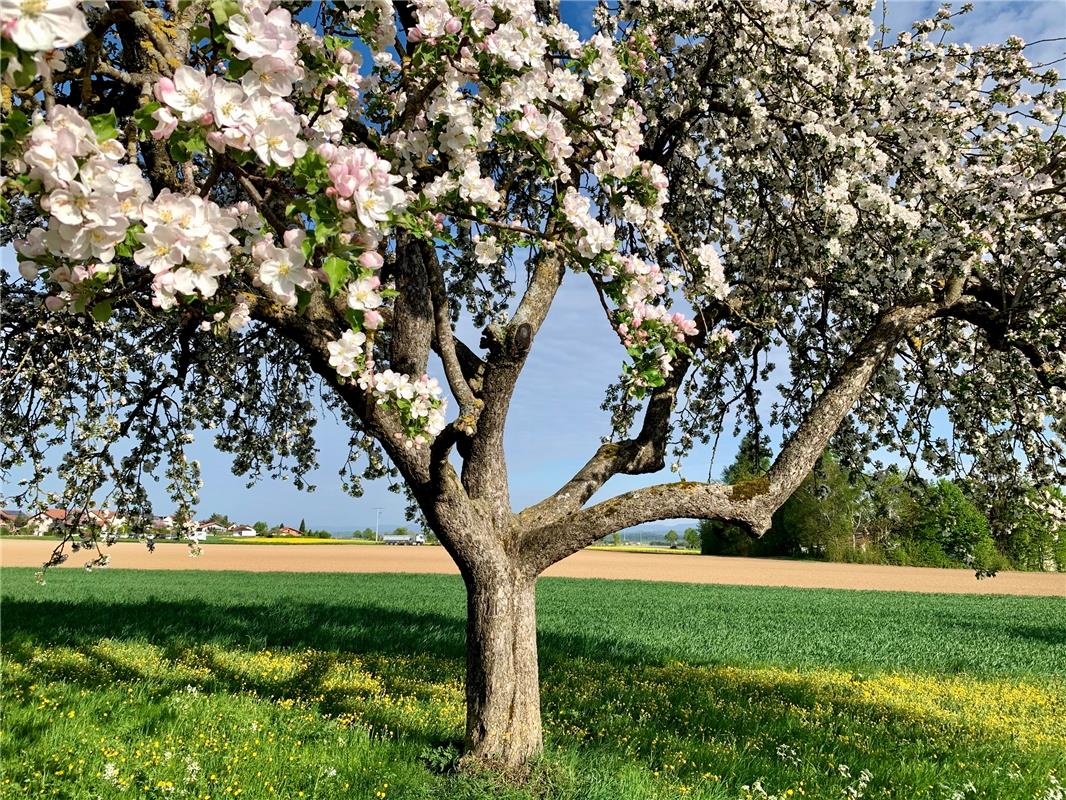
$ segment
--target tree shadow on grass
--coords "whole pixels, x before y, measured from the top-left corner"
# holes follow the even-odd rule
[[[153,600],[130,602],[79,601],[76,605],[55,601],[4,601],[4,641],[26,639],[43,646],[83,644],[105,638],[141,641],[168,647],[207,644],[255,649],[284,647],[398,654],[429,652],[455,659],[464,655],[465,626],[458,619],[439,614],[406,611],[370,604],[361,605],[321,602],[278,605],[227,604]]]
[[[290,602],[262,605],[145,599],[132,602],[81,601],[77,605],[49,600],[4,602],[3,649],[8,660],[27,668],[26,678],[59,680],[89,688],[117,682],[143,685],[162,697],[191,685],[202,691],[248,694],[266,700],[305,703],[321,713],[373,726],[434,746],[460,737],[465,626],[461,618],[444,613],[402,610],[370,603]],[[830,682],[785,669],[670,664],[635,645],[605,658],[602,637],[540,633],[544,710],[550,740],[591,750],[605,747],[676,775],[746,761],[781,767],[777,746],[790,740],[813,754],[870,758],[937,761],[962,751],[970,762],[985,746],[994,761],[1000,743],[929,705],[881,702],[863,693],[862,679],[840,673]],[[811,771],[814,757],[800,756],[795,772]],[[27,729],[20,736],[40,735]]]
[[[1032,640],[1060,647],[1066,648],[1066,628],[1055,628],[1048,626],[1024,625],[1013,625],[1008,628],[1011,635],[1018,638]]]

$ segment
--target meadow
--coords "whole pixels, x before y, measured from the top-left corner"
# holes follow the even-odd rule
[[[465,598],[460,578],[440,575],[310,574],[53,570],[39,587],[30,569],[1,570],[4,707],[0,798],[466,798],[551,799],[703,798],[717,800],[904,798],[1062,800],[1066,774],[1066,601],[1060,598],[915,594],[562,579],[544,579],[537,585],[546,752],[523,785],[455,770],[464,717],[462,689]]]

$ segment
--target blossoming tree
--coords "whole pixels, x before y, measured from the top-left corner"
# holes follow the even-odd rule
[[[854,463],[879,448],[893,448],[938,466],[961,463],[975,475],[1061,481],[1066,339],[1063,95],[1056,74],[1028,62],[1021,41],[974,49],[942,42],[953,16],[946,11],[895,38],[874,31],[869,0],[835,3],[636,1],[597,10],[594,34],[583,40],[549,0],[378,0],[307,4],[269,0],[22,1],[0,5],[3,62],[3,231],[18,252],[17,271],[4,272],[2,467],[29,469],[28,492],[48,474],[48,452],[59,445],[68,501],[87,507],[95,494],[130,518],[150,512],[140,479],[164,465],[174,498],[190,503],[199,478],[183,451],[196,428],[212,429],[240,473],[305,475],[315,464],[312,430],[316,397],[338,411],[353,431],[346,481],[357,495],[362,477],[397,476],[457,564],[468,587],[467,740],[474,758],[517,765],[541,748],[534,585],[544,568],[619,528],[667,517],[720,518],[761,531],[829,444]],[[614,433],[556,493],[517,513],[510,503],[503,434],[514,387],[560,286],[591,281],[626,362],[607,396]],[[614,474],[651,474],[755,405],[771,377],[771,358],[788,374],[772,417],[785,442],[766,478],[735,486],[676,480],[589,502]],[[460,342],[454,326],[464,313],[485,329],[481,342]],[[930,419],[944,413],[954,437],[939,442]]]

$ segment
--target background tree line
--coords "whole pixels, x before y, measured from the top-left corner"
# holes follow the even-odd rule
[[[848,471],[828,449],[812,472],[773,517],[772,528],[759,540],[740,527],[713,519],[700,522],[700,543],[703,554],[724,555],[809,557],[829,560],[941,567],[965,566],[988,572],[1003,569],[1066,571],[1066,527],[1057,521],[1045,496],[1021,484],[993,487],[943,478],[926,479],[893,466],[874,473]],[[732,486],[758,480],[766,474],[772,461],[767,438],[750,434],[744,437],[736,460],[724,471],[723,480]],[[1054,487],[1051,502],[1066,503],[1066,492]]]

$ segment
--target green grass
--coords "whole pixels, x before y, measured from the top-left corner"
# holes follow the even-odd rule
[[[490,775],[455,774],[449,769],[462,733],[463,587],[453,576],[259,574],[210,572],[52,571],[44,588],[33,584],[31,569],[1,571],[4,711],[0,797],[127,798],[603,798],[849,798],[975,798],[1051,800],[1055,780],[1066,780],[1066,601],[1056,598],[908,594],[555,579],[538,583],[542,685],[547,751],[526,785],[512,786]]]

